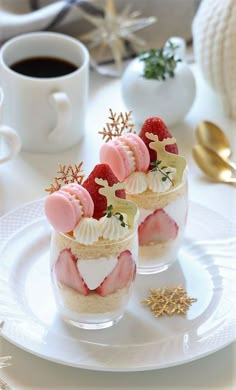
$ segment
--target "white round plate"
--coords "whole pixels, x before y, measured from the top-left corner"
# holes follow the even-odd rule
[[[70,366],[102,371],[135,371],[157,369],[185,363],[204,356],[222,348],[236,339],[236,308],[235,304],[236,280],[236,228],[227,220],[218,214],[195,203],[190,204],[189,215],[185,242],[179,254],[178,261],[168,270],[160,274],[148,276],[141,275],[136,278],[135,290],[125,314],[119,323],[108,329],[92,331],[74,328],[62,321],[57,313],[50,283],[49,250],[51,229],[44,216],[43,199],[25,205],[7,214],[0,219],[0,321],[4,320],[2,336],[15,345],[42,358]],[[182,285],[191,297],[197,298],[197,302],[193,303],[186,316],[176,315],[156,318],[150,310],[140,302],[147,297],[150,288]]]

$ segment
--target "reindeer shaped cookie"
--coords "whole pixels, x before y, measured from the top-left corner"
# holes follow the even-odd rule
[[[162,141],[159,141],[158,136],[148,132],[144,135],[149,139],[154,142],[150,142],[149,147],[154,150],[156,151],[158,160],[161,160],[163,164],[164,165],[175,168],[176,170],[176,174],[174,182],[176,186],[181,183],[184,171],[186,167],[186,162],[185,158],[179,155],[167,152],[164,148],[168,145],[174,144],[176,143],[176,139],[174,137],[170,138],[163,139]]]
[[[115,195],[115,192],[118,190],[124,189],[125,186],[124,183],[116,183],[112,186],[109,186],[108,181],[100,178],[96,178],[95,181],[98,184],[102,186],[99,190],[99,193],[103,195],[107,198],[107,205],[112,205],[114,213],[119,212],[123,213],[127,215],[127,220],[129,227],[133,228],[136,214],[137,214],[137,208],[136,204],[131,201],[125,200],[127,199],[120,198]]]

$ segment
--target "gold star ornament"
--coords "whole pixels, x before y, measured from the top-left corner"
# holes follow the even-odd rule
[[[142,303],[148,306],[155,316],[156,317],[167,315],[181,314],[185,315],[189,309],[192,304],[198,299],[189,297],[186,292],[182,286],[177,287],[169,288],[170,287],[159,288],[157,289],[151,288],[148,296]]]
[[[107,57],[107,53],[109,51],[115,63],[117,70],[121,70],[122,60],[128,53],[128,46],[131,46],[135,52],[143,50],[146,42],[142,39],[136,36],[134,33],[149,26],[156,22],[157,18],[153,16],[142,18],[139,17],[140,13],[139,11],[131,12],[129,4],[125,6],[121,13],[116,13],[115,5],[113,0],[106,0],[106,5],[104,9],[104,17],[100,15],[96,16],[92,15],[81,9],[81,16],[96,27],[89,32],[79,36],[79,39],[85,43],[90,51],[92,58],[92,63],[96,68],[96,63],[98,64]]]

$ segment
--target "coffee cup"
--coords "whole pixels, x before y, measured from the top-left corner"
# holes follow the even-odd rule
[[[84,45],[76,39],[63,34],[50,32],[34,32],[21,35],[11,39],[2,46],[0,53],[0,85],[4,94],[4,98],[0,108],[2,112],[2,123],[18,135],[24,151],[35,152],[60,152],[77,144],[83,136],[85,124],[88,94],[89,62],[89,56],[88,51]]]

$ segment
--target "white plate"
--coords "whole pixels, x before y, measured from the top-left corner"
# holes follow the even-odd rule
[[[0,320],[6,320],[1,334],[4,338],[21,348],[43,358],[70,366],[103,371],[135,371],[155,369],[181,364],[204,356],[222,348],[236,339],[236,308],[235,304],[236,280],[235,254],[236,250],[236,229],[230,222],[214,212],[194,203],[190,204],[186,238],[177,262],[168,270],[163,273],[151,276],[138,276],[134,293],[123,319],[113,327],[104,330],[88,331],[74,328],[64,323],[57,314],[50,284],[49,256],[50,228],[44,217],[43,206],[44,200],[39,200],[14,210],[0,219]],[[177,316],[155,318],[148,308],[140,303],[147,295],[150,287],[174,286],[182,284],[190,295],[199,299],[191,307],[186,316]]]

